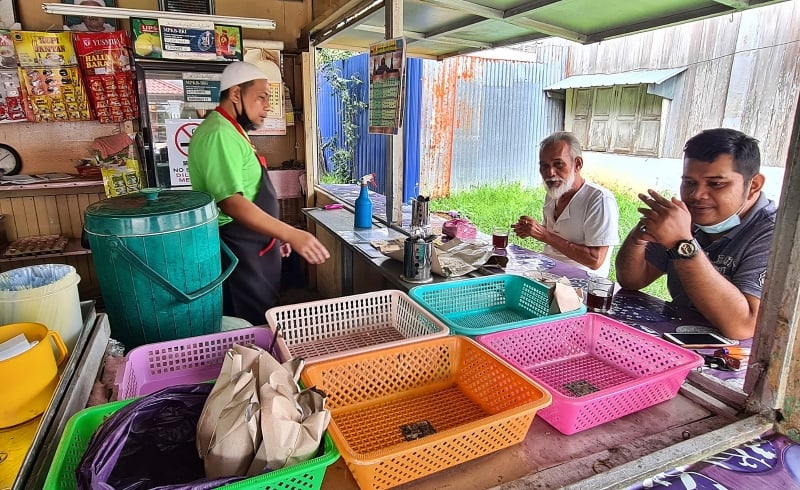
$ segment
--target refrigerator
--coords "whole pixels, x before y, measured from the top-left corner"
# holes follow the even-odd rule
[[[221,73],[229,62],[213,62],[150,60],[138,59],[135,64],[141,117],[140,138],[139,144],[145,163],[144,175],[148,187],[173,188],[190,188],[187,164],[189,141],[194,130],[202,121],[206,114],[217,106],[219,100]]]

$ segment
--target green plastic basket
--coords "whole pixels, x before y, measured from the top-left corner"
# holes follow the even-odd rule
[[[543,284],[521,276],[507,274],[499,274],[490,276],[443,282],[439,283],[417,286],[409,290],[409,296],[448,326],[452,333],[468,336],[475,336],[572,317],[586,313],[586,307],[582,305],[579,309],[565,313],[549,314],[549,288]]]
[[[75,472],[94,432],[107,417],[135,400],[135,398],[84,409],[72,416],[68,422],[56,451],[43,488],[47,490],[74,490],[77,485]],[[260,489],[291,490],[320,490],[326,468],[339,459],[339,454],[327,432],[324,437],[324,450],[323,454],[305,462],[219,487],[228,490]]]

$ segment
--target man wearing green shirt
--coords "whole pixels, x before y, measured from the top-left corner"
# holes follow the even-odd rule
[[[280,286],[281,258],[289,255],[293,249],[310,264],[321,264],[331,256],[326,248],[311,234],[280,221],[278,202],[267,172],[265,159],[257,154],[246,132],[262,125],[269,109],[269,88],[266,75],[254,65],[246,62],[233,62],[222,72],[220,104],[194,132],[189,147],[188,166],[193,189],[207,192],[213,196],[219,208],[220,237],[240,260],[232,275],[223,283],[223,314],[244,319],[257,326],[265,322],[264,312],[277,304]]]

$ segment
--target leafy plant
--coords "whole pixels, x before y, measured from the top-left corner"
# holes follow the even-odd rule
[[[332,153],[330,159],[331,169],[325,171],[322,180],[330,182],[345,183],[353,182],[357,177],[354,173],[355,147],[359,136],[357,118],[360,112],[367,108],[367,103],[358,98],[358,87],[364,82],[355,74],[348,78],[344,78],[341,73],[340,62],[357,54],[348,51],[329,49],[319,49],[317,59],[317,70],[331,87],[335,95],[341,100],[342,109],[339,113],[342,118],[342,124],[343,142],[335,135],[322,143],[322,150],[331,149]]]
[[[508,184],[472,186],[469,190],[454,193],[446,198],[432,199],[430,206],[431,211],[444,212],[454,210],[469,218],[483,233],[491,234],[493,226],[509,226],[524,214],[541,220],[541,212],[546,194],[543,187],[528,188],[516,183]],[[603,183],[616,197],[620,213],[619,233],[621,243],[630,230],[639,220],[639,213],[637,209],[642,205],[634,192],[611,183]],[[666,300],[671,299],[666,287],[665,275],[642,290],[647,293]],[[532,239],[522,239],[511,233],[508,241],[529,249],[540,252],[543,248],[542,243]],[[612,252],[610,278],[616,279],[614,260],[619,249],[618,245]]]

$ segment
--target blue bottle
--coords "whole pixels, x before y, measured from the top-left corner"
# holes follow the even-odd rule
[[[368,192],[368,183],[372,178],[371,174],[363,177],[359,181],[360,189],[360,193],[358,197],[355,201],[355,209],[354,228],[372,228],[372,209],[373,205]]]

